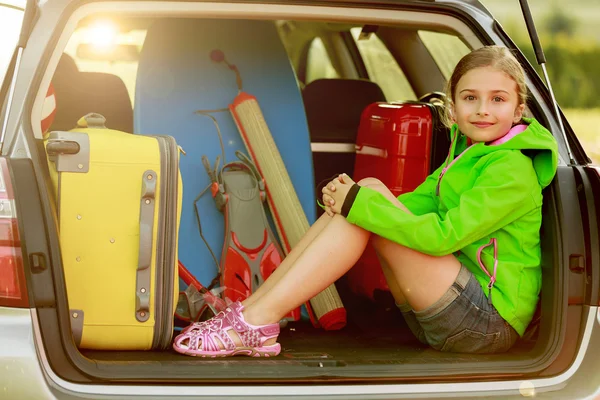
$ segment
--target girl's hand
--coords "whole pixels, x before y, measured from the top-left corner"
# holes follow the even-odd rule
[[[341,174],[330,182],[322,189],[323,197],[323,202],[326,207],[327,214],[331,216],[341,213],[341,209],[345,199],[350,189],[355,183],[347,174]]]

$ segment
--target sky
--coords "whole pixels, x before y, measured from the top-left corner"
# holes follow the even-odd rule
[[[23,12],[10,8],[6,7],[6,4],[16,6],[24,7],[26,1],[12,0],[0,0],[0,34],[2,38],[0,41],[0,81],[4,75],[17,41],[20,29]]]

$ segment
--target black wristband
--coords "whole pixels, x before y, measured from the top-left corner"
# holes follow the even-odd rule
[[[350,189],[345,199],[341,209],[341,215],[345,217],[349,214],[351,208],[359,191],[360,187],[359,185],[355,183]]]

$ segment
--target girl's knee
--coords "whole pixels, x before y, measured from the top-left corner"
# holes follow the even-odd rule
[[[378,235],[372,235],[371,240],[371,242],[375,250],[382,256],[390,246],[398,246],[402,247],[402,245],[392,242]]]
[[[384,184],[379,180],[380,179],[370,177],[368,178],[364,178],[357,182],[360,186],[368,187],[379,186]]]
[[[397,198],[385,184],[376,178],[364,178],[357,183],[362,187],[367,187],[380,193],[390,200],[394,205],[401,208],[405,211],[409,212],[404,205],[399,202]]]

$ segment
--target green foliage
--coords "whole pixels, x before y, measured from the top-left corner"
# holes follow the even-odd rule
[[[555,5],[544,19],[543,24],[543,28],[551,35],[564,35],[570,37],[575,34],[577,27],[577,21],[575,17],[567,13],[559,6]]]
[[[596,165],[600,165],[600,64],[600,1],[595,0],[528,0],[547,59],[547,69],[558,101],[566,115],[570,125],[580,140],[586,151]],[[491,10],[493,15],[502,23],[506,31],[525,54],[533,65],[537,65],[522,13],[517,0],[480,0]]]
[[[569,123],[585,150],[587,154],[592,160],[593,164],[600,165],[600,108],[596,109],[563,109]]]
[[[567,41],[557,40],[543,46],[547,61],[546,67],[557,99],[562,108],[600,108],[600,74],[598,73],[600,60],[600,46],[577,46]],[[528,43],[517,43],[531,63],[537,66],[535,55],[532,46]],[[537,71],[541,74],[539,66]]]
[[[596,0],[571,0],[567,2],[559,0],[528,0],[547,60],[546,67],[559,104],[564,108],[600,108],[600,30],[596,29],[600,21],[600,2]],[[481,0],[502,24],[507,32],[533,65],[537,64],[521,10],[516,0]],[[539,66],[537,71],[541,74]]]

